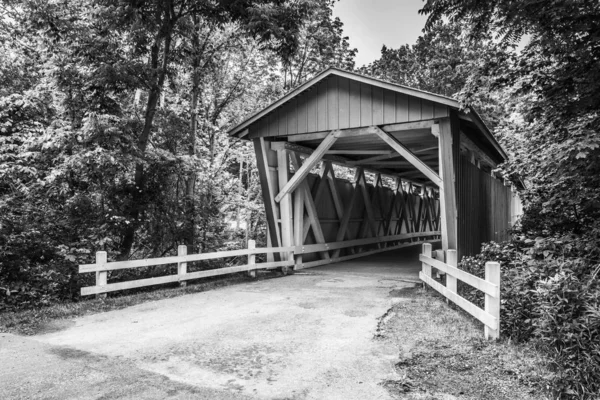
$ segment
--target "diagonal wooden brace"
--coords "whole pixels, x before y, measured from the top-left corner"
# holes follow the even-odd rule
[[[295,172],[293,176],[280,191],[275,198],[275,201],[280,202],[285,195],[293,192],[309,173],[314,166],[320,161],[329,149],[335,142],[339,133],[340,132],[336,130],[329,133],[315,150],[305,161],[299,169]]]
[[[375,126],[375,133],[385,142],[389,145],[429,179],[438,186],[441,186],[442,181],[439,175],[401,143],[392,135]]]

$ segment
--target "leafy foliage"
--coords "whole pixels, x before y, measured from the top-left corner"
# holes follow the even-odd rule
[[[331,3],[314,0],[300,1],[259,0],[192,2],[178,0],[129,2],[86,0],[59,2],[2,2],[0,8],[0,51],[7,56],[0,58],[0,289],[0,308],[34,307],[65,299],[77,299],[81,284],[76,265],[92,262],[95,251],[107,250],[110,260],[174,255],[179,244],[187,244],[189,253],[238,247],[251,237],[262,241],[264,220],[252,145],[227,138],[226,129],[250,112],[263,107],[286,89],[285,69],[307,49],[312,67],[336,63],[341,57],[349,66],[354,53],[345,50],[341,22],[331,19]],[[318,40],[307,40],[306,29],[319,14]],[[330,41],[340,44],[340,52],[319,48]],[[150,276],[158,271],[140,269],[132,273]],[[122,273],[113,272],[110,280],[129,278]],[[315,69],[310,66],[302,75],[303,79]]]
[[[552,374],[545,377],[548,386],[553,393],[553,397],[576,398],[593,398],[598,394],[600,378],[600,311],[600,284],[596,278],[600,270],[600,264],[591,272],[587,257],[581,257],[582,253],[597,258],[598,247],[590,248],[591,242],[574,248],[569,237],[548,239],[539,237],[535,240],[517,240],[510,242],[485,244],[480,254],[474,257],[464,257],[460,264],[460,268],[483,278],[485,261],[497,261],[501,263],[502,274],[501,297],[501,330],[503,335],[517,341],[533,340],[551,359]],[[462,296],[483,307],[483,299],[479,292],[464,283],[459,283],[459,291]]]

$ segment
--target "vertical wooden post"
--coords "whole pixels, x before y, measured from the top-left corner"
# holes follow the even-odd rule
[[[303,246],[304,238],[304,199],[305,191],[298,187],[294,193],[294,231],[295,245],[299,247]],[[298,270],[302,268],[303,259],[302,252],[294,252],[294,260],[295,258],[294,270]]]
[[[103,287],[107,285],[107,279],[108,271],[96,271],[96,286]],[[96,264],[99,266],[104,266],[107,262],[107,252],[103,251],[96,252]],[[98,298],[106,299],[106,293],[96,294],[97,299]]]
[[[500,286],[501,276],[500,263],[496,262],[486,262],[485,267],[485,280],[493,284],[497,285],[499,289],[497,298],[489,295],[485,293],[485,311],[497,318],[498,324],[497,329],[494,330],[485,325],[484,334],[486,339],[499,339],[500,335]]]
[[[178,262],[178,270],[179,286],[182,287],[186,287],[187,283],[185,280],[185,276],[187,273],[187,262]],[[187,255],[187,246],[185,245],[179,245],[178,248],[178,256],[183,256]]]
[[[451,266],[456,268],[458,267],[457,258],[457,250],[446,250],[446,263]],[[450,274],[446,274],[446,285],[447,289],[457,294],[457,278]]]
[[[428,243],[424,243],[422,246],[422,254],[426,256],[431,258],[432,254],[432,245]],[[424,275],[431,278],[432,273],[432,269],[430,265],[426,263],[422,263],[422,271]],[[427,286],[424,282],[422,287],[427,288]]]
[[[292,204],[291,194],[287,193],[281,199],[279,203],[281,226],[281,243],[283,247],[288,247],[293,245],[293,227]],[[278,178],[279,190],[283,190],[289,179],[289,163],[288,150],[277,150],[278,168]],[[284,260],[290,260],[290,253],[284,253]],[[287,272],[287,267],[282,267],[281,270],[285,275]]]
[[[444,250],[438,250],[440,249],[436,250],[435,251],[435,259],[436,259],[442,262],[445,262],[445,254]],[[436,278],[441,279],[441,275],[439,270],[435,269],[436,273]]]
[[[255,265],[256,255],[254,254],[249,254],[248,257],[248,264],[249,266],[253,266]],[[248,240],[247,246],[248,250],[252,250],[256,248],[256,244],[255,240]],[[256,270],[254,269],[250,269],[252,270],[248,270],[248,276],[252,278],[256,278]]]
[[[439,164],[440,176],[442,183],[439,189],[441,210],[441,220],[442,246],[443,250],[453,249],[457,249],[457,208],[455,182],[454,141],[458,140],[455,133],[457,122],[450,118],[446,118],[440,122],[439,145]]]
[[[257,138],[253,140],[258,170],[260,178],[261,189],[267,223],[268,245],[275,247],[281,247],[281,239],[279,226],[277,221],[278,217],[277,211],[278,207],[274,200],[276,193],[276,189],[271,174],[269,162],[274,163],[273,156],[270,160],[268,156],[274,153],[268,148],[269,142],[262,138]],[[278,253],[272,255],[276,261],[280,261],[280,254]]]

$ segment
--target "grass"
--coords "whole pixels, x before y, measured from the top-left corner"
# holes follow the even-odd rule
[[[46,307],[0,313],[0,333],[10,333],[22,335],[32,335],[60,330],[67,326],[70,319],[86,315],[121,309],[143,303],[211,290],[217,288],[252,281],[268,279],[281,276],[279,272],[269,270],[267,271],[257,271],[257,278],[251,278],[242,273],[203,279],[194,283],[188,282],[186,287],[153,286],[142,290],[113,293],[109,293],[107,298],[103,299],[90,296],[77,302],[68,302],[53,304]]]
[[[380,324],[377,337],[394,343],[400,350],[399,360],[396,364],[396,372],[402,378],[382,383],[394,397],[408,400],[427,399],[478,399],[501,400],[524,399],[539,400],[548,398],[543,391],[547,363],[532,346],[515,344],[505,340],[496,342],[483,339],[483,325],[463,312],[450,306],[434,291],[415,290],[398,294],[395,305],[388,311],[385,324]]]

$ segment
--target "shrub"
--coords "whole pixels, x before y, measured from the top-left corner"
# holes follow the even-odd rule
[[[472,257],[465,257],[461,260],[460,268],[480,277],[484,276],[485,261],[497,261],[501,263],[502,282],[501,289],[501,335],[516,341],[532,341],[550,358],[554,373],[546,378],[549,387],[555,398],[596,398],[600,393],[600,286],[598,279],[600,265],[594,263],[596,247],[594,240],[571,236],[558,238],[515,239],[509,242],[484,244],[480,254]],[[482,293],[461,282],[458,287],[460,295],[480,306],[484,306]]]

